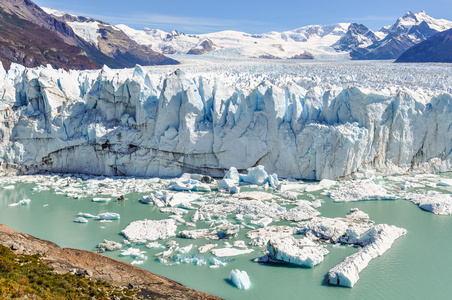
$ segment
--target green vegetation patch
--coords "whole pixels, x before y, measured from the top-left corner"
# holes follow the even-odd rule
[[[94,280],[67,273],[65,274],[56,274],[51,267],[45,265],[42,261],[39,255],[17,255],[10,249],[0,244],[0,299],[7,298],[20,298],[25,297],[35,299],[134,299],[136,292],[127,288],[122,288],[112,285],[106,281]]]

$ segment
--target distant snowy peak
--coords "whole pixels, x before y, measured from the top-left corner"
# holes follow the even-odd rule
[[[397,21],[387,30],[392,33],[403,34],[409,34],[412,27],[420,25],[425,22],[429,27],[437,32],[440,32],[452,28],[452,21],[441,19],[436,19],[429,16],[426,12],[422,11],[418,13],[414,13],[409,11],[402,17],[397,19]]]
[[[452,28],[452,22],[442,19],[435,19],[426,14],[424,11],[418,13],[408,12],[402,17],[397,19],[395,23],[389,27],[384,27],[375,35],[380,38],[367,46],[363,46],[353,49],[350,53],[351,59],[396,59],[405,51],[411,47],[427,39],[437,33]]]
[[[345,51],[355,49],[359,47],[366,47],[380,39],[374,32],[362,24],[353,23],[349,26],[347,31],[333,47],[339,50]]]
[[[77,35],[87,42],[96,46],[98,46],[98,38],[101,36],[99,32],[100,25],[108,26],[109,24],[105,22],[91,18],[84,17],[82,16],[78,16],[50,8],[41,7],[45,12],[65,22],[70,26],[75,33]]]

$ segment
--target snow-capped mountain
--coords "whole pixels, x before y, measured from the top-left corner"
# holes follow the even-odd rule
[[[361,47],[351,51],[350,56],[354,59],[396,59],[405,51],[411,47],[427,39],[437,33],[452,28],[452,22],[444,19],[435,19],[429,16],[423,11],[417,13],[408,12],[402,17],[397,19],[397,20],[391,27],[383,27],[380,31],[380,37],[383,33],[386,36],[380,40],[378,40],[366,47]]]
[[[271,32],[263,34],[252,34],[236,31],[224,31],[199,35],[188,35],[174,31],[169,33],[158,30],[153,30],[145,28],[144,30],[136,30],[124,25],[115,26],[123,31],[138,43],[144,45],[151,45],[153,49],[166,53],[185,54],[205,40],[209,40],[216,46],[211,55],[254,57],[261,57],[270,56],[278,58],[289,58],[302,53],[305,51],[313,53],[316,57],[346,55],[343,51],[337,51],[331,46],[339,41],[346,33],[351,23],[340,23],[331,25],[314,25],[302,27],[294,30],[282,32]]]

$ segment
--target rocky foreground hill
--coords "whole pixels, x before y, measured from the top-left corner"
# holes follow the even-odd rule
[[[73,273],[96,280],[103,280],[119,287],[128,287],[137,291],[136,295],[142,299],[221,299],[214,296],[192,289],[186,287],[178,283],[123,262],[89,251],[66,248],[61,248],[51,242],[39,239],[24,233],[17,232],[13,230],[5,225],[0,224],[0,244],[10,248],[17,254],[33,255],[38,254],[42,255],[42,260],[45,264],[54,268],[55,272],[63,274],[68,273]]]
[[[29,67],[34,67],[49,64],[56,68],[71,69],[98,69],[104,65],[114,68],[122,68],[133,67],[137,64],[145,65],[178,64],[178,62],[152,50],[149,46],[139,45],[121,31],[115,29],[106,23],[102,24],[102,29],[99,33],[98,42],[94,44],[86,41],[75,33],[73,29],[67,24],[65,19],[53,16],[47,13],[30,0],[1,0],[0,5],[0,61],[7,70],[11,63],[16,63]]]

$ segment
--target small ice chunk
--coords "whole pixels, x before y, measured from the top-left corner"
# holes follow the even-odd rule
[[[104,220],[116,220],[120,219],[120,214],[116,213],[108,212],[104,213],[99,214],[99,219]]]
[[[218,246],[218,244],[210,243],[210,242],[202,246],[198,247],[199,254],[200,253],[205,253],[209,251]]]
[[[240,176],[237,169],[235,167],[231,167],[227,173],[225,174],[224,179],[228,179],[232,181],[234,183],[239,183],[240,179]]]
[[[249,277],[246,271],[241,271],[237,269],[235,269],[231,271],[230,275],[230,279],[235,286],[240,289],[244,290],[249,289],[250,285],[251,285]]]
[[[140,265],[144,263],[144,261],[142,260],[135,260],[130,263],[133,265]]]
[[[248,174],[245,176],[243,176],[243,181],[244,181],[251,184],[262,185],[266,182],[268,175],[269,174],[265,171],[264,166],[260,165],[257,166],[252,168],[248,168]]]
[[[86,218],[82,217],[78,217],[74,219],[74,222],[77,223],[88,223],[88,220]]]
[[[98,218],[98,216],[92,215],[93,214],[80,212],[77,215],[77,216],[85,218]]]
[[[118,250],[122,248],[122,244],[117,242],[108,240],[104,240],[104,242],[97,245],[98,250],[101,252],[109,251],[113,251]]]
[[[193,248],[193,244],[190,244],[190,245],[183,247],[180,248],[176,251],[183,254],[189,253],[188,252]]]
[[[101,203],[105,203],[111,201],[111,198],[100,198],[96,197],[91,200],[94,202]]]
[[[214,249],[211,251],[215,256],[220,257],[228,257],[246,254],[250,253],[254,251],[254,249],[240,249],[232,248],[226,247],[228,248],[222,248]]]
[[[254,220],[250,221],[250,224],[257,226],[262,228],[268,226],[273,220],[273,219],[269,217],[265,217],[259,220]]]
[[[147,244],[146,247],[149,248],[153,248],[160,249],[158,248],[162,249],[166,248],[165,246],[157,242],[151,242]]]
[[[25,205],[29,205],[31,201],[30,199],[23,199],[16,203],[13,203],[7,206],[13,207],[16,206]]]
[[[14,189],[16,187],[14,185],[10,185],[8,186],[4,186],[3,189],[10,190]]]

